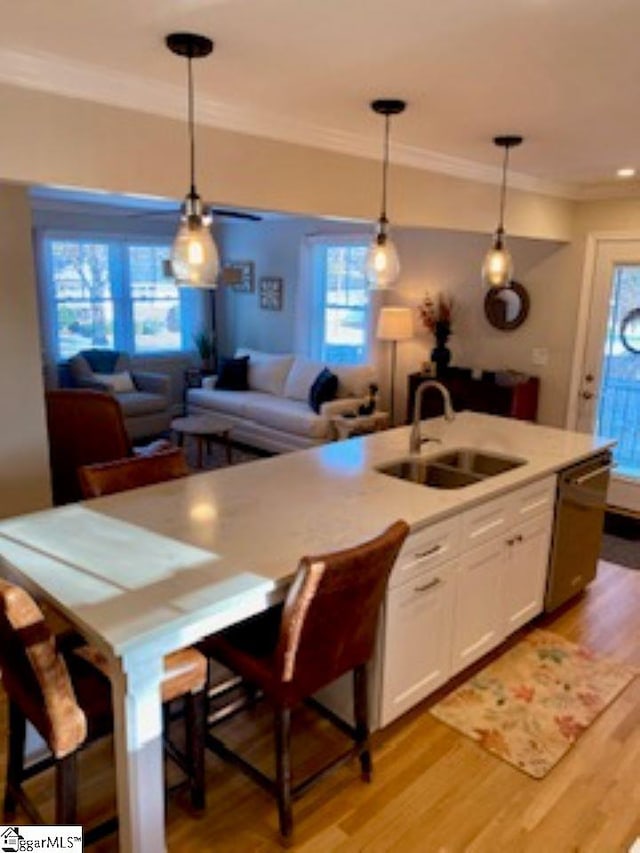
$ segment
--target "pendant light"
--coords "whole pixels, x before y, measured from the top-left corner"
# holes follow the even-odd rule
[[[209,210],[204,207],[195,187],[195,156],[194,101],[192,67],[192,60],[210,55],[213,49],[213,42],[207,37],[190,33],[172,33],[166,37],[166,45],[172,53],[188,59],[188,122],[190,161],[190,189],[182,205],[180,223],[171,254],[171,265],[176,284],[189,287],[204,288],[215,288],[220,267],[219,253],[211,234],[211,216]]]
[[[384,149],[382,179],[382,200],[380,216],[378,220],[374,237],[368,251],[366,263],[366,276],[371,289],[385,289],[395,282],[399,275],[400,267],[397,251],[388,233],[388,221],[386,213],[387,197],[387,178],[388,172],[390,116],[402,113],[406,107],[406,101],[394,99],[379,99],[374,101],[369,105],[374,112],[385,117]]]
[[[495,145],[504,149],[504,153],[500,199],[499,223],[494,235],[492,248],[486,254],[482,268],[482,281],[488,288],[504,288],[509,286],[513,275],[513,264],[511,256],[504,244],[504,219],[506,196],[506,185],[509,154],[510,149],[521,144],[524,139],[519,135],[506,135],[504,136],[496,136],[493,141]]]

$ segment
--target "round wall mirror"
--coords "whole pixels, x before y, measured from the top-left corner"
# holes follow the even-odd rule
[[[513,280],[508,288],[492,288],[487,291],[484,302],[485,315],[489,323],[494,327],[501,330],[512,330],[518,328],[525,320],[529,312],[530,302],[529,295],[525,287]]]
[[[635,308],[628,312],[622,320],[620,328],[620,334],[622,342],[626,350],[634,354],[640,354],[640,308]]]

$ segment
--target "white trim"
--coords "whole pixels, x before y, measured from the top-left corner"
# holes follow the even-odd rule
[[[0,50],[0,82],[12,85],[144,112],[180,120],[185,120],[185,94],[183,86],[165,83],[111,69],[42,52],[32,53],[5,48]],[[335,128],[323,126],[274,113],[254,109],[245,105],[234,105],[199,94],[197,108],[197,123],[246,134],[334,151],[364,158],[379,160],[380,144],[378,135],[369,137]],[[488,165],[411,145],[392,143],[389,152],[391,162],[458,178],[499,185],[501,181],[501,167]],[[580,197],[581,189],[575,184],[548,180],[521,173],[509,171],[509,184],[512,188],[562,198],[575,199]]]
[[[605,231],[587,233],[585,255],[582,276],[577,326],[572,365],[569,398],[565,423],[567,429],[574,430],[577,424],[578,416],[579,391],[582,381],[588,332],[588,326],[594,286],[596,263],[601,244],[605,242],[627,241],[640,240],[640,232]]]

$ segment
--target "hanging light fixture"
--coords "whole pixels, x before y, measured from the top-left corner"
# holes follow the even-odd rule
[[[387,197],[387,178],[388,172],[390,116],[402,113],[406,107],[406,101],[394,99],[378,99],[369,104],[374,112],[385,117],[384,149],[382,179],[382,202],[380,216],[378,220],[374,237],[368,251],[366,265],[366,276],[370,287],[382,289],[387,287],[394,283],[400,273],[400,266],[396,248],[388,233],[388,221],[386,213]]]
[[[215,288],[220,266],[219,254],[211,234],[211,216],[209,210],[204,207],[195,187],[195,158],[194,101],[192,67],[192,59],[209,56],[213,49],[213,42],[207,37],[190,33],[171,33],[166,38],[166,46],[175,54],[188,59],[188,123],[190,158],[190,188],[182,206],[180,223],[171,254],[171,269],[177,284],[190,287],[207,288]]]
[[[504,136],[496,136],[493,141],[496,146],[504,148],[504,153],[500,199],[499,223],[494,235],[492,248],[486,254],[482,268],[482,281],[488,288],[500,288],[509,287],[513,274],[513,264],[511,256],[504,244],[504,219],[506,195],[506,184],[509,155],[510,149],[521,144],[524,139],[519,135],[506,135]]]

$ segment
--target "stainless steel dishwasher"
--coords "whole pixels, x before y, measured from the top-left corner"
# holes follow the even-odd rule
[[[611,467],[611,455],[608,451],[599,454],[560,472],[558,478],[557,497],[545,602],[545,611],[552,611],[578,593],[595,577],[601,545],[607,491]]]

